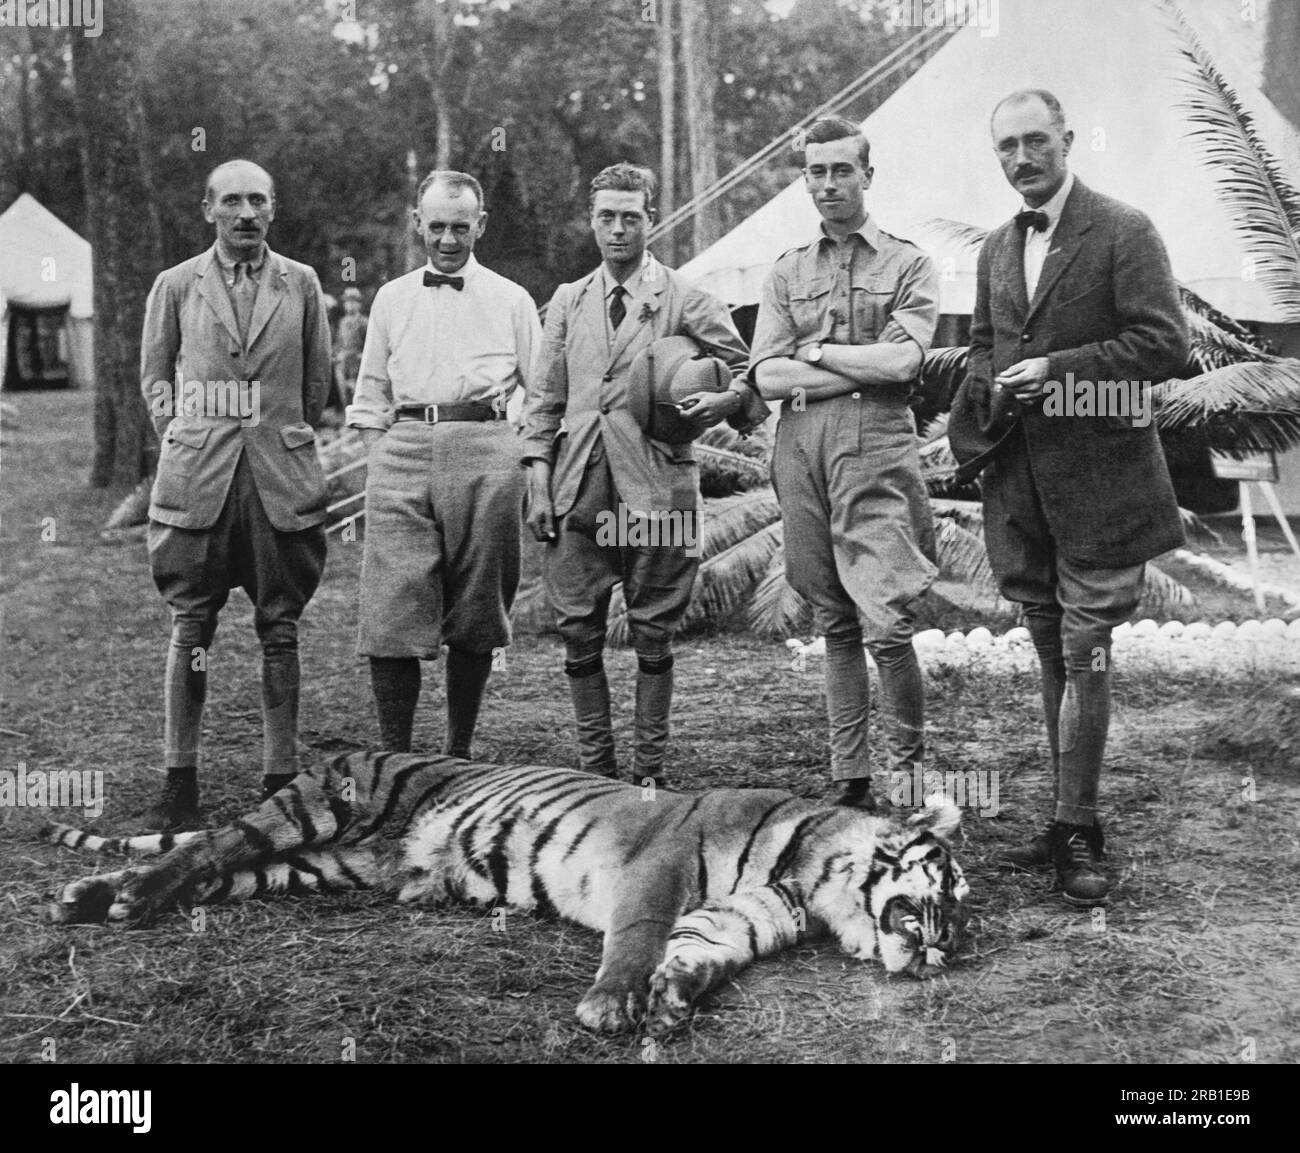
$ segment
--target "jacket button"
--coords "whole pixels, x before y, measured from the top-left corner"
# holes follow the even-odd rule
[[[1022,343],[1029,343],[1032,339],[1032,334],[1028,332],[1022,333],[1021,339]]]
[[[612,382],[614,376],[610,373],[606,373],[602,378],[603,382],[607,383]]]
[[[602,405],[599,411],[603,414],[608,414],[610,411],[610,406],[606,405]]]
[[[230,349],[230,355],[236,359],[239,355],[239,349]]]
[[[861,396],[860,392],[853,392],[852,395],[852,399],[859,400]]]

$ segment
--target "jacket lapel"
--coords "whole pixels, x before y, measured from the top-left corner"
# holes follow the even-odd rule
[[[248,331],[247,348],[251,349],[255,344],[258,337],[279,305],[286,292],[285,282],[287,278],[287,270],[279,257],[268,249]]]
[[[1083,244],[1085,234],[1092,227],[1090,191],[1077,178],[1064,207],[1041,272],[1033,300],[1029,307],[1029,316],[1033,315],[1043,304],[1056,283],[1078,254]],[[1023,287],[1023,261],[1021,261],[1022,281]]]
[[[234,310],[213,250],[209,251],[199,263],[196,269],[199,293],[212,309],[236,345],[240,344],[239,330]]]
[[[1025,233],[1020,229],[1013,226],[999,252],[996,267],[993,272],[993,282],[1010,286],[1015,314],[1019,317],[1024,317],[1030,309],[1024,273],[1024,253]]]
[[[577,291],[571,306],[576,323],[586,329],[588,339],[594,348],[603,351],[607,346],[603,308],[604,304],[600,290],[599,268],[579,283]]]
[[[644,330],[649,331],[653,316],[659,309],[661,296],[667,284],[667,278],[657,260],[652,257],[644,265],[637,293],[628,299],[628,312],[616,333],[611,347],[610,362],[611,367],[619,362],[635,339]]]

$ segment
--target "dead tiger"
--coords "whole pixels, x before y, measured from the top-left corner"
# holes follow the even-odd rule
[[[616,1033],[642,1023],[655,1034],[684,1022],[702,995],[751,962],[788,946],[804,934],[828,932],[855,958],[878,958],[889,972],[928,976],[941,968],[957,946],[967,883],[947,844],[961,817],[955,805],[938,797],[905,820],[799,798],[783,791],[719,789],[693,794],[641,788],[570,769],[482,764],[446,757],[374,753],[346,756],[299,776],[247,816],[217,830],[107,840],[60,824],[43,831],[44,840],[82,850],[164,853],[158,861],[80,879],[65,887],[49,913],[59,923],[111,920],[145,925],[172,906],[259,895],[378,887],[393,891],[400,902],[470,901],[558,915],[604,933],[603,963],[576,1011],[582,1025]]]

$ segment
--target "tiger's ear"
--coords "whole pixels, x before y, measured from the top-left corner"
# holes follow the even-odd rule
[[[927,831],[939,838],[947,840],[959,829],[961,821],[961,810],[949,797],[941,793],[934,793],[927,797],[923,808],[907,820],[906,825],[908,832],[914,835]]]

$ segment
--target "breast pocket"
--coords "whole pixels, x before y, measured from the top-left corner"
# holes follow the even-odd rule
[[[805,285],[791,286],[789,300],[791,316],[795,324],[797,342],[801,345],[812,341],[829,339],[831,332],[831,320],[829,306],[830,284],[823,280],[815,280]]]
[[[890,318],[894,297],[895,286],[886,280],[878,278],[869,278],[862,283],[851,287],[852,329],[852,338],[855,343],[868,343],[877,339]]]

